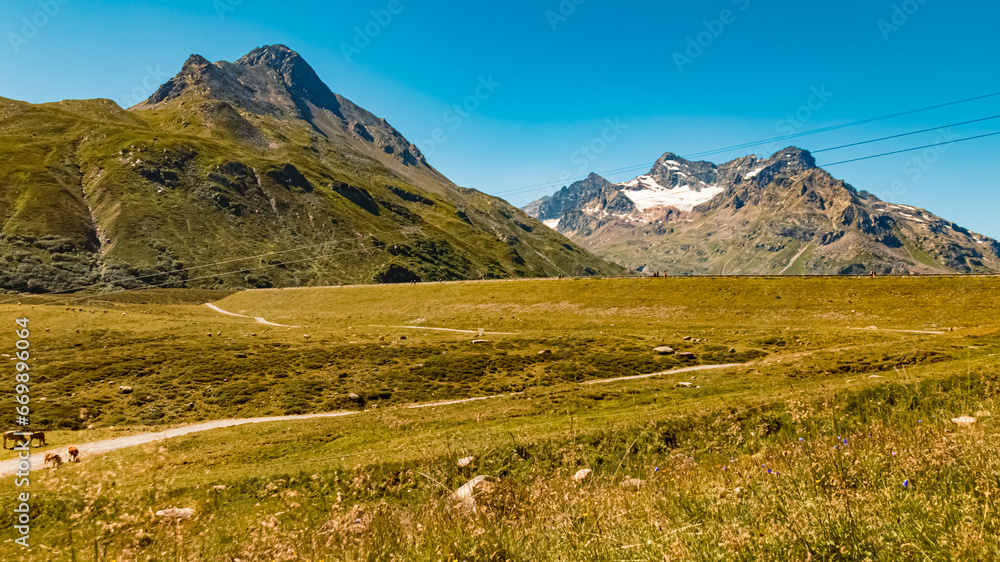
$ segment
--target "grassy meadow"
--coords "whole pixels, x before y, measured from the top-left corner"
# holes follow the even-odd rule
[[[998,427],[991,412],[1000,413],[1000,321],[996,277],[959,278],[577,279],[246,291],[234,294],[167,291],[86,298],[27,297],[0,305],[11,326],[0,339],[1,354],[13,349],[13,318],[31,317],[34,370],[31,395],[52,447],[79,444],[84,462],[32,472],[32,552],[4,543],[4,560],[987,560],[1000,558]],[[274,422],[214,430],[89,457],[85,443],[208,420],[336,411],[357,411],[348,417]],[[449,495],[478,474],[492,477],[477,493],[474,510],[456,505]],[[741,366],[595,384],[587,382],[732,362]],[[270,326],[218,313],[202,305],[208,300],[224,310],[298,328]],[[173,507],[195,509],[191,519],[168,522],[154,512]],[[460,404],[410,409],[411,404],[500,395],[507,396]],[[578,484],[572,477],[581,468],[593,469],[592,477]],[[0,494],[1,509],[12,512],[12,494]],[[653,354],[660,345],[692,356]],[[957,416],[975,416],[971,427],[952,423]],[[4,540],[14,536],[5,518]]]

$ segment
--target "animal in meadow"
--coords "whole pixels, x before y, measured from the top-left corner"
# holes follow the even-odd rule
[[[59,468],[62,466],[63,462],[59,454],[52,453],[46,453],[45,458],[44,465],[47,465],[51,462],[54,468]]]
[[[39,446],[46,446],[47,444],[45,437],[45,433],[40,431],[32,432],[29,439],[29,447],[32,441],[39,441]]]
[[[70,446],[68,449],[68,453],[72,462],[80,462],[79,457],[79,449],[75,446]]]
[[[15,445],[20,442],[22,442],[25,440],[24,436],[20,435],[18,431],[7,431],[3,433],[3,448],[6,449],[8,440],[14,441]]]

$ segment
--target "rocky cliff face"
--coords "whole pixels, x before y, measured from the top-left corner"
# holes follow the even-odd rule
[[[679,274],[866,274],[994,273],[1000,271],[1000,245],[996,242],[918,208],[887,203],[834,178],[818,167],[809,152],[792,147],[763,160],[750,155],[718,166],[709,162],[690,162],[669,152],[659,159],[649,173],[630,182],[613,184],[604,180],[596,192],[593,176],[584,185],[576,184],[524,208],[535,217],[544,213],[547,223],[599,255],[633,269]]]
[[[37,292],[74,290],[97,283],[97,290],[158,286],[239,288],[298,285],[621,273],[620,269],[603,261],[503,201],[454,184],[429,165],[421,152],[385,121],[331,91],[299,54],[281,45],[258,48],[234,63],[210,62],[196,54],[148,100],[126,111],[109,100],[68,101],[36,105],[0,98],[0,261],[0,289]]]

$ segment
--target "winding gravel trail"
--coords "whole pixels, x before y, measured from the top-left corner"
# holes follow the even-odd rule
[[[590,385],[601,384],[624,381],[637,380],[661,376],[700,371],[721,369],[744,366],[744,364],[724,364],[722,365],[703,365],[688,367],[667,371],[650,374],[631,376],[589,381],[585,381],[580,384],[584,385]]]
[[[250,424],[342,417],[358,415],[361,411],[349,411],[298,415],[219,420],[198,423],[162,431],[78,444],[83,459],[130,447],[148,444],[195,433]],[[708,365],[689,367],[651,374],[582,382],[582,386],[640,379],[690,372],[744,366],[740,364],[729,364],[727,365]],[[447,401],[407,405],[403,409],[417,409],[462,404],[514,396],[520,393],[507,394]],[[69,459],[68,446],[41,451],[32,450],[32,471],[41,468],[45,453],[56,453],[65,461]],[[17,471],[17,458],[0,462],[0,477],[13,476]]]
[[[432,331],[440,331],[457,333],[472,334],[476,335],[480,334],[485,335],[518,335],[514,333],[496,332],[481,332],[478,330],[465,330],[445,328],[440,328],[421,326],[389,326],[369,325],[372,327],[377,327],[403,329],[425,330]]]
[[[264,325],[276,327],[295,328],[301,328],[301,326],[291,326],[274,323],[260,317],[255,317],[229,312],[222,309],[211,303],[206,303],[205,306],[219,313],[230,316],[244,318],[250,318],[254,320],[258,323]]]
[[[864,328],[850,328],[848,329],[859,331],[874,331],[889,332],[902,333],[926,335],[944,335],[949,332],[943,331],[910,330],[872,327],[866,327]]]

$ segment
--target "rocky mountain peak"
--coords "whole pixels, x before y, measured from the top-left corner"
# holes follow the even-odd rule
[[[292,59],[302,60],[300,55],[297,52],[283,44],[276,44],[274,45],[267,45],[256,48],[240,59],[235,63],[252,65],[261,64],[267,64],[276,69],[287,60]]]
[[[809,151],[793,146],[785,149],[771,156],[768,161],[782,164],[783,169],[787,171],[802,171],[817,168],[815,159]]]
[[[751,154],[717,166],[710,162],[693,162],[669,152],[658,159],[650,172],[633,180],[595,189],[590,179],[566,187],[551,198],[525,206],[525,211],[604,257],[640,271],[669,271],[676,274],[776,274],[799,273],[854,274],[875,271],[885,273],[987,273],[1000,271],[1000,243],[971,232],[919,208],[885,202],[836,178],[818,166],[810,152],[792,145],[762,160]]]
[[[218,102],[225,102],[233,113],[216,122],[241,122],[241,133],[245,137],[262,138],[263,132],[252,130],[254,125],[240,121],[250,114],[286,121],[303,121],[317,133],[330,139],[350,138],[376,154],[381,159],[388,158],[409,167],[429,167],[422,153],[387,122],[333,92],[301,55],[284,45],[267,45],[253,50],[233,63],[223,61],[212,63],[198,55],[192,55],[178,74],[157,90],[149,99],[133,108],[138,110],[158,108],[168,104],[180,113],[205,112],[204,108],[218,106]],[[184,104],[182,98],[195,103]]]
[[[658,159],[650,171],[645,177],[650,179],[660,186],[669,189],[682,186],[688,186],[698,191],[711,184],[715,183],[717,176],[715,165],[710,162],[700,161],[696,162],[690,161],[671,152],[667,152]]]
[[[308,97],[314,97],[326,98],[332,95],[329,88],[321,79],[315,71],[298,53],[284,45],[270,45],[257,48],[235,62],[236,66],[252,69],[258,67],[265,67],[277,73],[287,87],[304,94]]]
[[[192,54],[183,65],[182,72],[185,71],[191,72],[199,68],[202,68],[211,64],[212,63],[199,54]]]

